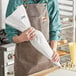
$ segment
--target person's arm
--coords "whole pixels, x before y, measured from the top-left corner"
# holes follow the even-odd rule
[[[23,1],[21,0],[9,0],[9,1],[6,13],[6,17],[7,17],[13,13],[15,11],[17,7],[23,4]],[[15,36],[19,35],[19,31],[6,24],[6,29],[5,30],[7,37],[8,38],[10,42],[14,42],[12,38]]]
[[[49,0],[48,6],[49,18],[50,19],[49,28],[50,42],[49,41],[51,48],[52,46],[52,49],[56,50],[57,48],[57,41],[59,40],[60,36],[59,37],[61,24],[60,19],[59,10],[58,5],[58,1],[56,0],[49,1],[51,0]]]
[[[49,0],[48,7],[49,16],[50,22],[50,27],[49,25],[50,29],[49,33],[50,35],[50,42],[49,43],[54,52],[53,59],[54,61],[58,61],[59,59],[59,55],[57,53],[57,41],[59,40],[60,36],[59,37],[60,31],[60,27],[61,25],[60,18],[58,5],[58,1],[56,0],[49,1],[51,0]]]
[[[13,41],[16,43],[21,43],[26,41],[30,41],[30,40],[34,39],[35,35],[35,29],[32,27],[29,28],[18,36],[13,36]]]
[[[6,24],[6,28],[5,31],[7,35],[7,39],[8,38],[10,42],[20,43],[26,41],[32,40],[34,38],[35,34],[35,29],[32,27],[31,27],[22,33],[20,35],[19,31],[10,26]],[[14,9],[15,11],[17,7],[23,4],[23,0],[9,0],[8,9],[7,7],[6,17],[7,17],[13,13],[14,11]]]
[[[50,0],[52,1],[49,0],[48,8],[49,7],[48,9],[49,13],[50,24],[49,22],[49,31],[50,37],[50,41],[54,40],[58,41],[60,37],[59,35],[60,33],[61,28],[60,30],[61,26],[61,24],[59,10],[58,1],[56,0]]]
[[[53,50],[53,51],[57,51],[57,40],[53,40],[49,42],[50,45]]]
[[[13,39],[11,39],[15,36],[19,35],[19,31],[10,26],[6,24],[6,30],[5,28],[6,35],[8,39],[11,43],[14,43]]]

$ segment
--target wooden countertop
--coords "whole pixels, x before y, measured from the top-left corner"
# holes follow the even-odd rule
[[[61,69],[58,67],[53,67],[51,68],[38,72],[31,75],[28,76],[45,76],[45,75],[50,73],[58,69]]]
[[[35,73],[31,75],[28,76],[45,76],[45,75],[55,71],[55,70],[60,69],[59,67],[55,66],[48,69],[44,70],[43,70],[39,72]],[[69,61],[70,57],[69,54],[67,54],[61,57],[61,61],[62,65],[66,62]],[[64,57],[65,59],[66,60],[63,59]]]

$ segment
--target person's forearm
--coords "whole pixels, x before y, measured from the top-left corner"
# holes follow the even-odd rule
[[[33,40],[35,36],[35,32],[36,30],[32,27],[29,28],[25,31],[20,34],[19,36],[15,36],[13,37],[13,41],[16,43],[21,43],[27,41]]]
[[[53,50],[53,51],[57,51],[57,41],[55,40],[53,40],[49,42],[50,45]]]

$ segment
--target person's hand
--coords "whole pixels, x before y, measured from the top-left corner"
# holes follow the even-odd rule
[[[58,53],[56,52],[58,51],[54,51],[54,53],[52,57],[52,61],[55,62],[59,62],[60,61],[60,57]]]
[[[27,41],[33,40],[35,37],[35,32],[36,30],[32,27],[28,28],[27,30],[20,34],[19,38],[22,42]]]
[[[53,40],[49,42],[49,44],[52,49],[54,53],[52,57],[52,61],[55,62],[59,62],[60,61],[60,57],[57,51],[57,41],[55,40]]]

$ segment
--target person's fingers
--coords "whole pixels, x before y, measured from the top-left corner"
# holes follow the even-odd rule
[[[29,40],[33,40],[35,38],[35,34],[36,36],[35,30],[31,30],[29,33],[28,35],[27,33],[27,37]]]
[[[36,30],[32,27],[27,30],[28,34],[29,34],[34,31]]]
[[[60,57],[59,57],[58,53],[54,53],[54,55],[52,57],[52,61],[56,62],[55,61],[57,62],[60,61]]]
[[[33,30],[28,34],[31,36],[35,35],[36,31],[34,30]]]
[[[35,30],[31,27],[28,31],[29,34],[33,31]]]
[[[29,31],[34,27],[31,27],[26,30],[24,31]]]
[[[56,56],[57,55],[55,51],[52,57],[53,60]]]
[[[60,58],[58,54],[57,55],[55,58],[55,61],[58,62],[60,61]]]
[[[25,35],[28,35],[29,31],[33,30],[32,29],[32,27],[28,28],[28,29],[24,31]]]
[[[34,39],[36,35],[35,34],[31,36],[30,39],[31,40],[33,40]]]
[[[56,61],[57,55],[58,54],[54,54],[52,57],[52,61]]]
[[[59,58],[55,61],[60,62],[60,58]]]
[[[58,58],[57,54],[53,60],[54,62],[58,62],[59,60],[59,56]]]
[[[32,36],[33,34],[34,32],[35,34],[35,29],[31,27],[31,28],[28,29],[25,33],[26,36]]]

